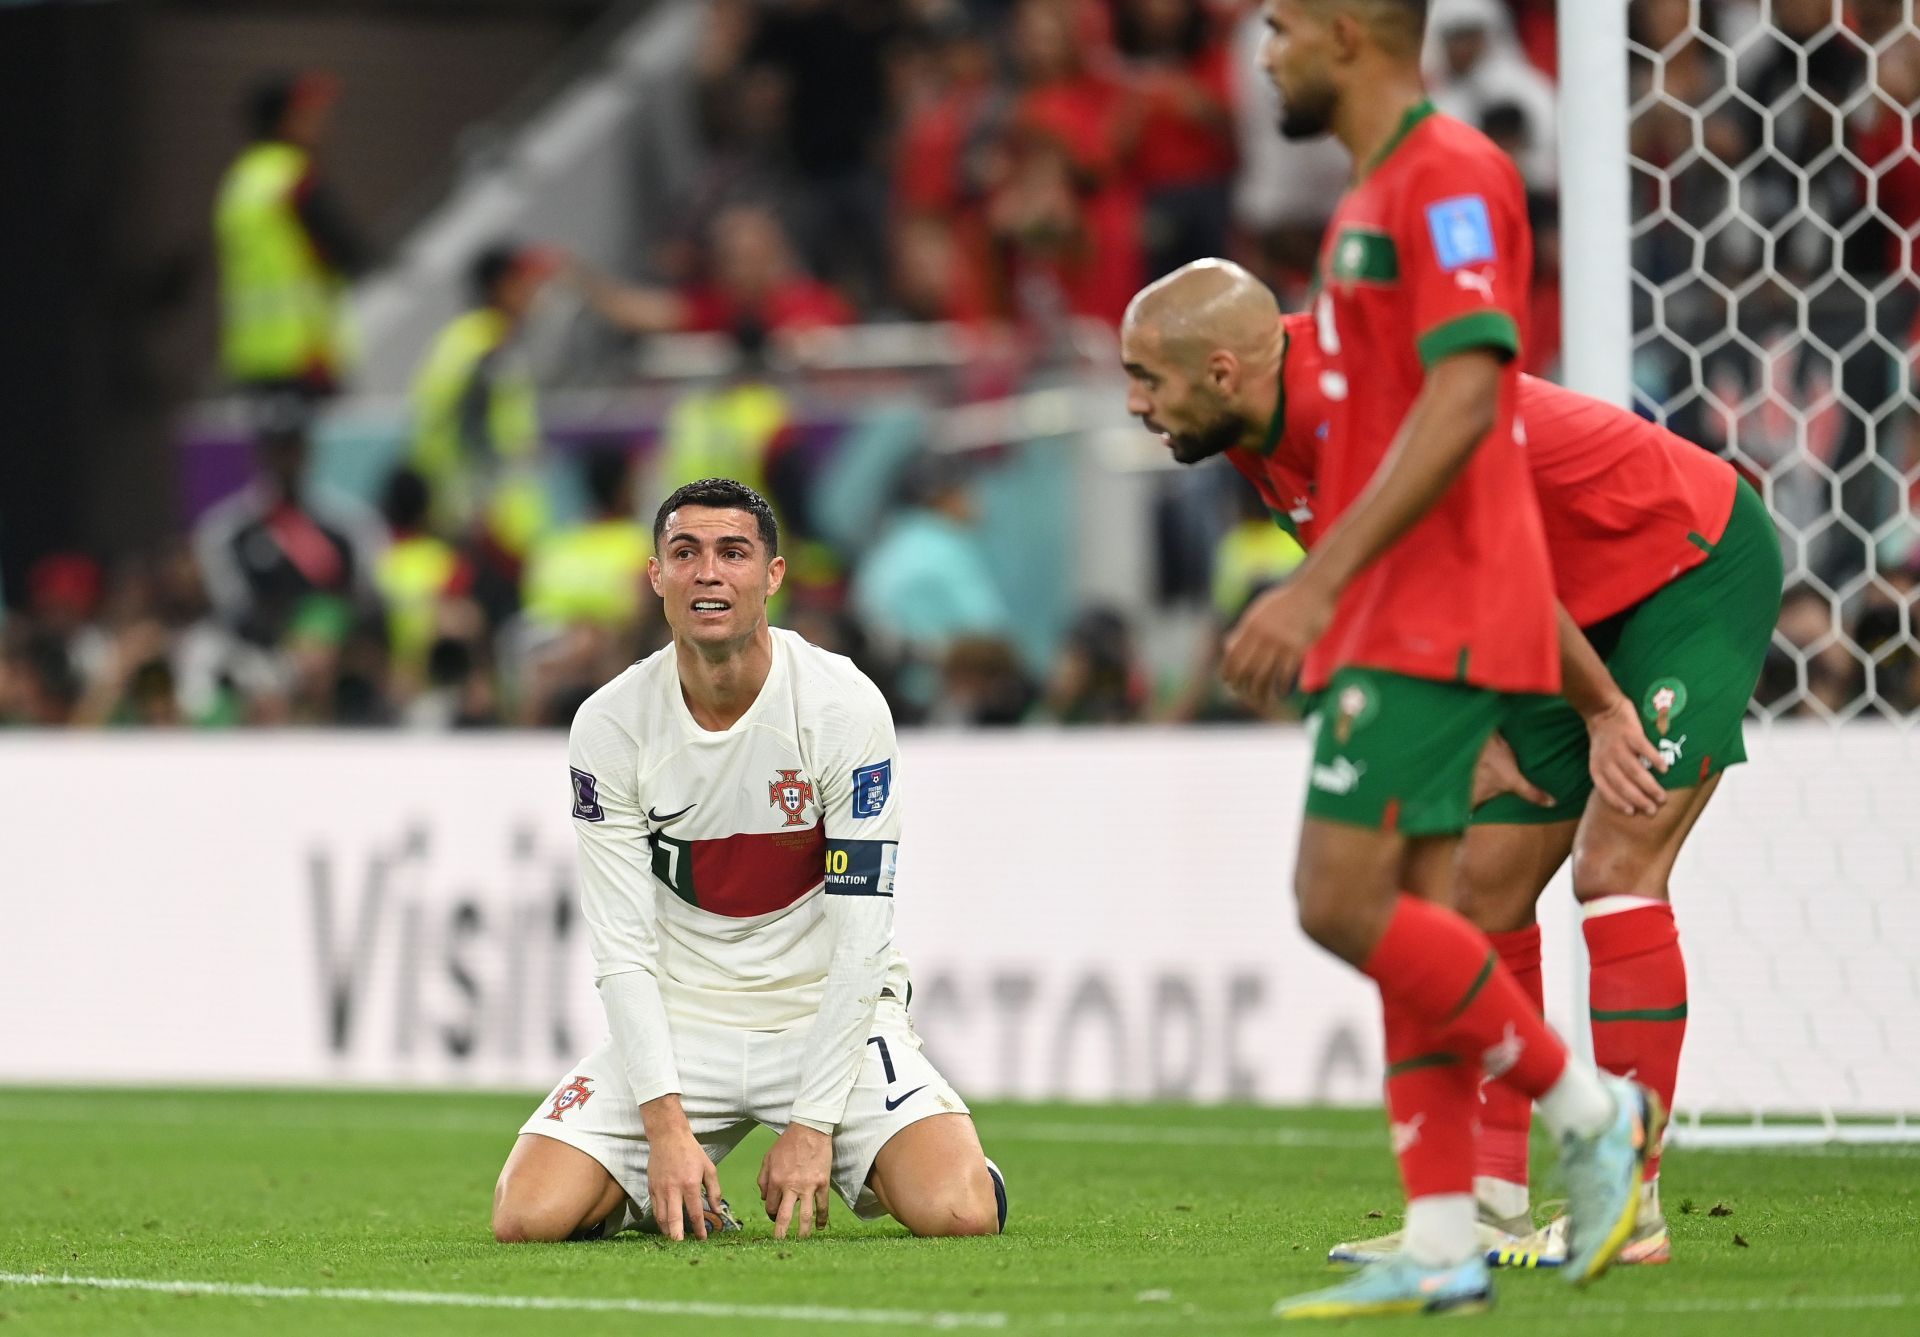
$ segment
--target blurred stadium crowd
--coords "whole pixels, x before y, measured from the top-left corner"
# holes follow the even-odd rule
[[[908,722],[979,725],[1233,718],[1241,712],[1213,686],[1212,639],[1178,672],[1152,670],[1125,615],[1097,607],[1070,618],[1049,663],[1016,650],[1015,613],[985,554],[966,460],[926,451],[907,460],[857,551],[813,523],[818,472],[791,467],[792,411],[765,366],[820,330],[870,321],[944,321],[977,348],[972,395],[1007,394],[1072,320],[1113,324],[1140,283],[1200,255],[1233,255],[1267,279],[1290,307],[1304,302],[1321,227],[1347,173],[1336,148],[1284,143],[1257,56],[1263,22],[1249,0],[710,0],[684,118],[698,170],[670,231],[629,276],[603,273],[551,248],[504,240],[473,260],[473,306],[419,354],[410,447],[371,505],[316,483],[309,459],[314,418],[351,377],[324,319],[246,314],[293,227],[305,235],[301,301],[322,314],[373,261],[331,189],[324,124],[337,88],[315,75],[275,82],[249,102],[253,142],[213,206],[227,284],[226,378],[249,398],[258,435],[253,482],[206,511],[164,551],[109,568],[81,553],[43,558],[0,634],[0,723],[102,725],[561,726],[594,687],[666,637],[643,583],[653,499],[689,478],[724,472],[766,489],[782,513],[792,574],[775,616],[862,663]],[[1663,173],[1636,175],[1638,301],[1637,385],[1680,432],[1762,476],[1798,550],[1761,702],[1785,713],[1920,708],[1909,620],[1920,575],[1920,536],[1889,521],[1920,473],[1910,417],[1920,165],[1910,141],[1920,56],[1899,0],[1852,0],[1845,29],[1831,27],[1829,0],[1774,0],[1769,30],[1752,0],[1689,0],[1635,0],[1635,156]],[[732,337],[740,368],[717,387],[687,392],[647,450],[602,446],[574,451],[580,498],[570,515],[539,492],[540,406],[515,338],[530,307],[556,289],[632,336],[703,330]],[[1553,0],[1433,0],[1428,65],[1438,107],[1482,127],[1512,154],[1530,190],[1538,256],[1529,369],[1556,374],[1560,315]],[[1225,483],[1196,492],[1205,544],[1195,578],[1162,585],[1217,628],[1300,558],[1244,489]],[[281,214],[249,216],[247,199],[279,172],[294,184]],[[1812,333],[1792,359],[1773,354],[1794,329]]]

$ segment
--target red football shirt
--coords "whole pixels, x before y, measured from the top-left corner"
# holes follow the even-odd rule
[[[1328,362],[1321,381],[1332,410],[1318,477],[1317,509],[1324,524],[1333,526],[1370,482],[1421,390],[1428,367],[1454,353],[1489,348],[1505,358],[1495,424],[1432,508],[1342,592],[1331,625],[1304,660],[1302,685],[1316,691],[1342,666],[1355,665],[1512,692],[1558,692],[1560,680],[1550,566],[1538,508],[1513,423],[1532,260],[1522,181],[1510,160],[1485,135],[1422,104],[1415,109],[1342,199],[1327,230],[1320,259],[1323,288],[1315,307],[1317,341]]]
[[[1530,376],[1522,376],[1517,397],[1527,460],[1541,512],[1558,597],[1578,624],[1588,627],[1644,599],[1705,559],[1707,549],[1723,536],[1733,505],[1737,476],[1731,465],[1685,439],[1616,407]],[[1228,457],[1253,484],[1277,518],[1309,548],[1325,528],[1315,509],[1314,482],[1321,442],[1330,407],[1320,385],[1326,362],[1313,340],[1311,316],[1287,316],[1278,432],[1262,453],[1235,449]]]

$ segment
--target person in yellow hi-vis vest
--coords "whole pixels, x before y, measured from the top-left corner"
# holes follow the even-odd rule
[[[426,529],[430,498],[426,483],[415,471],[402,467],[389,476],[383,492],[382,511],[391,539],[374,566],[374,583],[387,615],[390,656],[394,675],[405,696],[426,682],[429,653],[434,641],[445,633],[442,614],[446,602],[466,596],[473,579],[468,561],[449,543]]]
[[[690,391],[672,407],[664,424],[649,491],[662,498],[692,481],[713,477],[734,479],[766,497],[778,489],[769,488],[768,463],[792,427],[792,405],[787,395],[771,380],[767,363],[767,331],[758,325],[739,325],[733,332],[738,352],[737,364],[715,384]]]
[[[640,620],[647,561],[653,554],[652,532],[635,517],[632,461],[623,451],[601,450],[588,457],[583,471],[593,514],[580,524],[555,532],[537,544],[527,565],[522,594],[525,613],[534,623],[555,627],[584,623],[612,630],[626,629]]]
[[[230,166],[219,187],[213,219],[220,278],[222,366],[228,379],[243,390],[317,399],[336,393],[352,357],[342,304],[347,280],[371,267],[370,251],[348,222],[337,197],[320,173],[318,157],[339,91],[338,80],[319,71],[269,80],[252,91],[245,106],[251,141]]]
[[[535,385],[521,358],[516,337],[531,306],[562,261],[559,253],[547,248],[504,244],[488,248],[474,262],[470,276],[476,304],[439,331],[411,387],[416,425],[411,464],[427,480],[434,497],[434,525],[448,538],[465,539],[478,522],[481,539],[513,562],[522,561],[549,522],[549,504],[539,476],[542,435]]]

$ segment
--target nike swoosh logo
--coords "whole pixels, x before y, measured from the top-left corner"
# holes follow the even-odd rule
[[[887,1111],[894,1111],[907,1100],[927,1088],[924,1084],[905,1093],[896,1099],[885,1099],[883,1102]]]
[[[697,802],[673,813],[663,815],[658,813],[650,807],[647,814],[649,821],[656,825],[664,825],[677,819],[698,806]]]

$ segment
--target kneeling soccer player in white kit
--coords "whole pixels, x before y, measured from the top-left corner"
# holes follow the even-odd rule
[[[571,728],[570,757],[583,906],[610,1035],[557,1085],[525,1123],[496,1185],[492,1226],[501,1242],[600,1238],[634,1226],[677,1238],[737,1227],[721,1199],[716,1164],[758,1123],[778,1131],[758,1181],[777,1238],[826,1227],[829,1183],[863,1219],[890,1214],[918,1236],[996,1233],[1006,1222],[1005,1181],[984,1154],[966,1106],[923,1054],[905,1008],[912,994],[905,961],[892,945],[892,900],[899,820],[895,731],[884,698],[851,662],[766,623],[766,603],[784,577],[773,513],[757,492],[733,480],[709,479],[679,488],[658,511],[648,577],[663,603],[674,642],[604,685],[580,709]]]

